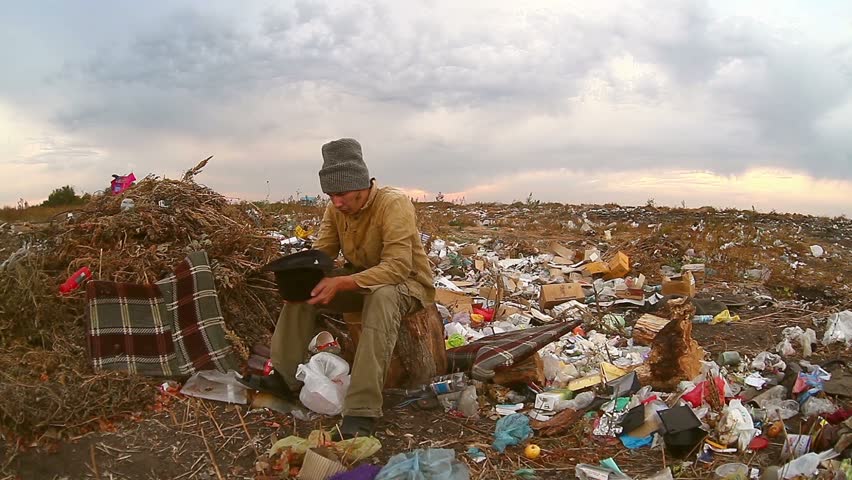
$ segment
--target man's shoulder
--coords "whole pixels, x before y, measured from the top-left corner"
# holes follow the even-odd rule
[[[377,199],[378,203],[387,205],[402,201],[411,202],[411,198],[403,191],[395,187],[386,186],[384,187],[380,187],[377,193]]]

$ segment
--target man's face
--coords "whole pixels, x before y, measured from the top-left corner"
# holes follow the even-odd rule
[[[369,189],[359,190],[329,194],[330,199],[333,205],[337,210],[346,215],[351,215],[360,211],[366,202],[369,193]]]

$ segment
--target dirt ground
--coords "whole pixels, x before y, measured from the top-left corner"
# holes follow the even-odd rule
[[[74,479],[78,478],[125,479],[242,479],[265,478],[257,475],[254,462],[277,440],[293,434],[305,436],[315,428],[332,428],[338,419],[326,417],[308,421],[296,420],[291,416],[264,409],[249,410],[247,406],[229,405],[187,397],[168,397],[161,395],[157,407],[127,420],[102,425],[100,430],[59,442],[43,438],[38,446],[15,451],[9,444],[0,446],[4,479]],[[563,436],[535,439],[545,453],[534,462],[523,457],[522,447],[510,447],[504,455],[490,449],[495,421],[487,418],[472,420],[454,417],[440,410],[420,410],[413,406],[394,408],[397,398],[390,397],[385,400],[385,415],[376,435],[384,447],[369,461],[382,465],[391,455],[417,448],[452,448],[471,466],[472,478],[514,478],[514,472],[522,468],[532,468],[541,479],[571,478],[576,463],[595,463],[612,456],[621,468],[636,478],[656,472],[664,465],[677,465],[683,460],[663,457],[661,449],[627,450],[616,441],[598,443],[590,434],[590,420],[580,422]],[[807,322],[781,308],[748,315],[755,319],[729,325],[695,325],[693,335],[713,359],[721,351],[736,350],[748,355],[770,349],[781,339],[780,331],[785,327]],[[781,442],[773,442],[768,449],[746,458],[718,455],[712,465],[688,466],[677,478],[710,478],[716,465],[737,459],[753,465],[777,465]],[[816,363],[836,359],[852,363],[852,354],[839,347],[817,349],[811,360]],[[472,445],[487,453],[488,459],[483,465],[472,462],[464,453]],[[796,422],[788,422],[792,432],[797,431]]]

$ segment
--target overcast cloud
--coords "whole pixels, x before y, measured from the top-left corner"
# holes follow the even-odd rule
[[[317,193],[321,144],[349,135],[361,141],[370,170],[383,184],[394,184],[429,197],[440,191],[473,200],[512,200],[528,196],[558,201],[643,203],[648,197],[695,206],[709,204],[829,214],[852,212],[852,3],[824,0],[816,6],[783,2],[546,2],[455,2],[449,1],[333,2],[293,0],[244,5],[233,2],[22,2],[6,5],[0,23],[0,177],[0,205],[43,198],[54,187],[67,182],[87,191],[103,188],[111,173],[162,174],[174,177],[209,154],[216,156],[199,180],[230,196],[279,199],[295,191]]]

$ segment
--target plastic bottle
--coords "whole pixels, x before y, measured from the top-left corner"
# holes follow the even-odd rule
[[[89,279],[92,277],[89,267],[82,267],[67,279],[59,288],[60,294],[66,295],[77,289]]]
[[[695,315],[693,318],[693,323],[698,324],[708,324],[714,319],[714,315]]]
[[[467,376],[464,372],[459,372],[441,376],[433,378],[430,383],[417,388],[404,390],[404,395],[408,397],[420,395],[424,393],[428,393],[434,395],[441,395],[460,392],[468,386],[469,382]]]
[[[441,376],[434,378],[429,386],[432,392],[437,395],[458,392],[464,390],[469,383],[466,375],[463,371],[457,373]]]

